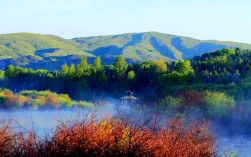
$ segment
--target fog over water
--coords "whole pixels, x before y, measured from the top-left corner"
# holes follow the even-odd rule
[[[95,111],[100,118],[104,116],[115,116],[121,113],[125,116],[130,117],[136,117],[145,119],[149,119],[155,113],[154,109],[144,108],[133,108],[126,106],[121,107],[116,101],[112,103],[107,103],[101,107],[96,107],[92,109],[81,108],[63,109],[58,109],[36,110],[23,109],[17,110],[0,110],[0,119],[3,121],[7,121],[11,119],[16,131],[23,130],[27,129],[28,130],[35,129],[40,136],[46,136],[51,133],[55,130],[56,126],[63,122],[70,122],[75,120],[79,120],[90,117],[91,113]],[[243,137],[241,134],[238,138],[237,136],[231,137],[226,136],[224,132],[227,130],[217,129],[212,129],[214,124],[210,124],[209,128],[212,132],[216,134],[217,140],[217,145],[220,156],[224,156],[224,152],[227,151],[231,154],[231,151],[236,152],[237,156],[244,157],[251,157],[251,139]],[[161,119],[162,117],[160,114],[159,116]]]

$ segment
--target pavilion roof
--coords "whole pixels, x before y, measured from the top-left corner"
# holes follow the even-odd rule
[[[133,96],[125,96],[120,98],[122,100],[137,100],[137,98]]]

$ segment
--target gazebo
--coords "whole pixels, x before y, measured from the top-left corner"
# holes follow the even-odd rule
[[[122,105],[126,105],[129,104],[130,105],[134,103],[137,99],[137,98],[133,96],[133,92],[132,92],[129,90],[128,90],[125,92],[127,95],[120,98],[122,102]]]

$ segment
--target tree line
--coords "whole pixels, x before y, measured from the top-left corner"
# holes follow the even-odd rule
[[[185,87],[189,85],[200,84],[222,84],[226,85],[231,84],[239,84],[244,79],[250,76],[251,68],[251,51],[247,50],[242,50],[238,48],[234,49],[225,48],[212,53],[207,53],[190,60],[182,60],[175,62],[166,62],[165,60],[161,59],[153,61],[148,60],[133,64],[128,64],[123,56],[118,56],[113,64],[106,65],[102,65],[102,61],[100,57],[97,57],[92,64],[88,64],[86,57],[82,58],[78,65],[71,64],[71,65],[63,64],[61,71],[49,71],[41,69],[35,70],[26,68],[14,67],[13,65],[9,65],[4,71],[0,71],[1,87],[8,88],[15,92],[15,91],[26,90],[50,90],[59,93],[64,93],[69,94],[72,98],[79,99],[85,98],[87,100],[103,94],[108,93],[114,96],[118,96],[126,90],[129,89],[133,90],[140,95],[143,95],[149,99],[168,94],[178,87]]]

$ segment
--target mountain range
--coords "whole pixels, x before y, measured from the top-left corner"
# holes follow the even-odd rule
[[[91,63],[96,56],[101,56],[104,64],[112,63],[119,54],[125,56],[128,62],[135,62],[143,60],[153,60],[162,58],[168,61],[172,61],[184,59],[190,59],[208,52],[212,52],[219,49],[226,48],[234,48],[239,47],[243,49],[251,49],[251,44],[233,42],[227,41],[205,40],[200,40],[188,37],[152,32],[146,32],[144,33],[130,33],[126,34],[105,36],[85,37],[70,39],[66,39],[52,35],[46,35],[27,33],[6,34],[0,35],[0,68],[3,69],[10,64],[23,67],[30,67],[35,69],[42,68],[52,70],[60,69],[61,65],[65,63],[69,64],[72,63],[77,64],[81,57],[86,55]]]

